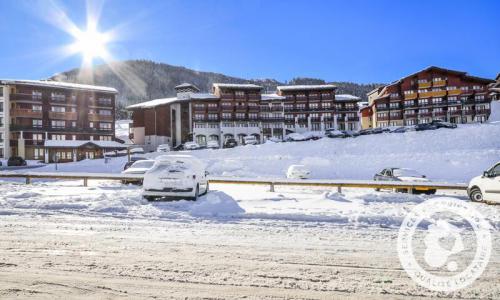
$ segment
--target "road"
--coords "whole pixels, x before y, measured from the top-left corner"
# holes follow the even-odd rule
[[[401,268],[396,253],[397,230],[377,227],[357,227],[341,226],[329,223],[230,219],[224,221],[201,219],[196,222],[120,218],[116,217],[39,214],[11,215],[5,214],[0,217],[0,298],[12,298],[63,299],[79,297],[104,298],[164,298],[183,299],[187,298],[220,299],[327,299],[340,298],[363,299],[418,299],[436,296],[463,299],[498,299],[500,294],[500,262],[498,251],[500,242],[498,231],[494,235],[494,249],[490,263],[482,277],[470,287],[453,294],[439,294],[416,286]]]

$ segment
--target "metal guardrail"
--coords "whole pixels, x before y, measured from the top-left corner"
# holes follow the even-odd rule
[[[336,187],[340,193],[342,188],[363,188],[386,189],[407,189],[410,194],[414,190],[467,190],[467,184],[458,184],[434,182],[415,182],[393,181],[352,180],[320,180],[304,179],[306,180],[294,179],[260,178],[256,179],[252,178],[216,177],[210,176],[207,181],[212,184],[234,184],[257,185],[268,185],[271,191],[275,191],[275,186],[306,186],[329,187]],[[143,175],[135,174],[92,173],[80,172],[0,172],[0,178],[25,178],[28,185],[32,179],[52,179],[75,180],[83,180],[86,187],[89,180],[108,180],[131,181],[143,180]]]
[[[0,178],[24,178],[26,183],[26,184],[30,184],[33,179],[51,179],[74,180],[83,180],[84,186],[88,186],[88,180],[107,180],[130,181],[138,181],[143,179],[143,175],[132,174],[128,174],[98,173],[74,172],[0,172]]]

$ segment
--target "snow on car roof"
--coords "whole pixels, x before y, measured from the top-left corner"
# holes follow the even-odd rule
[[[117,93],[119,92],[115,88],[102,86],[90,85],[73,83],[56,81],[48,80],[24,80],[6,79],[2,79],[0,82],[2,84],[9,85],[7,84],[30,85],[45,87],[52,87],[68,89],[91,90],[102,92]]]

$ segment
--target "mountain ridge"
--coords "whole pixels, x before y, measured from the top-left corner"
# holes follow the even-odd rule
[[[118,109],[120,118],[124,113],[124,107],[129,105],[154,99],[175,96],[174,87],[185,82],[194,84],[203,92],[210,92],[212,84],[216,82],[225,83],[253,83],[263,86],[265,92],[274,92],[277,85],[298,84],[324,84],[328,83],[336,85],[338,94],[351,94],[366,100],[366,93],[384,84],[379,83],[365,84],[360,84],[352,82],[330,82],[317,78],[297,77],[284,82],[269,78],[259,79],[246,79],[227,75],[220,73],[194,70],[182,66],[178,66],[147,60],[125,60],[95,66],[91,69],[83,69],[77,68],[56,74],[48,79],[59,81],[76,83],[93,84],[114,87],[119,91],[118,98]]]

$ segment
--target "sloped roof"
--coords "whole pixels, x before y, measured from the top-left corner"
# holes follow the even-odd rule
[[[73,83],[63,82],[48,80],[20,80],[2,79],[0,82],[2,84],[9,85],[7,84],[25,85],[45,87],[59,88],[77,90],[89,90],[101,92],[114,93],[119,93],[115,88],[109,87],[90,85]]]
[[[173,88],[178,89],[184,88],[191,87],[197,90],[198,91],[200,91],[198,87],[193,84],[187,83],[183,83],[179,85],[178,85]]]
[[[335,100],[338,101],[361,101],[361,98],[353,95],[347,94],[339,94],[335,95]]]
[[[258,89],[262,89],[262,86],[257,85],[253,84],[241,84],[223,83],[213,83],[213,87],[221,88],[240,89],[253,89],[251,90]]]
[[[334,85],[328,84],[324,84],[326,85],[293,85],[281,86],[277,86],[278,91],[291,91],[310,90],[329,90],[338,88]]]
[[[262,94],[261,96],[261,100],[265,101],[276,100],[283,100],[287,98],[284,96],[277,95],[276,93],[271,93],[273,94]]]
[[[93,144],[101,148],[126,148],[129,146],[113,141],[102,141],[82,140],[45,140],[44,147],[51,148],[78,148],[84,145],[89,144]]]
[[[156,99],[131,105],[126,108],[128,109],[152,108],[163,105],[193,100],[218,100],[219,98],[213,94],[207,93],[189,93],[186,98],[181,98],[175,97]]]

